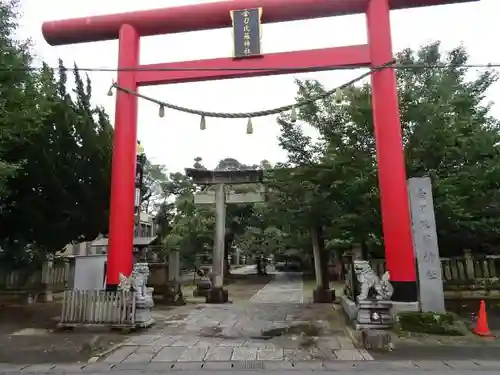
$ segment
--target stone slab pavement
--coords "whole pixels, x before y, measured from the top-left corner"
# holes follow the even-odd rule
[[[371,353],[375,360],[385,361],[390,360],[425,360],[429,361],[444,360],[448,361],[461,360],[488,361],[499,357],[500,347],[497,345],[490,346],[487,341],[482,345],[473,345],[469,344],[461,345],[441,345],[434,343],[427,346],[418,345],[403,347],[396,346],[393,351],[373,351]]]
[[[256,303],[304,303],[302,273],[275,273],[275,279],[253,295],[250,301]]]
[[[231,270],[231,274],[237,275],[256,274],[257,272],[257,270],[256,265],[246,265],[238,268],[232,269]]]
[[[357,350],[350,339],[346,336],[342,320],[338,312],[333,311],[331,304],[312,305],[303,303],[302,288],[302,279],[300,274],[277,273],[274,279],[252,297],[250,301],[243,303],[219,305],[201,304],[146,331],[132,336],[120,347],[110,354],[99,360],[109,364],[132,363],[168,363],[250,361],[290,361],[294,362],[307,361],[359,361],[374,360],[366,350]]]
[[[50,364],[28,365],[18,365],[0,364],[0,374],[24,374],[28,373],[37,374],[113,374],[117,372],[135,374],[139,372],[143,374],[154,374],[181,371],[186,375],[192,375],[210,372],[223,372],[227,373],[243,371],[247,374],[267,372],[283,375],[297,372],[303,375],[307,375],[319,372],[334,372],[339,375],[346,373],[361,372],[372,375],[383,375],[388,373],[407,375],[424,373],[466,375],[470,375],[478,373],[496,375],[500,370],[500,361],[389,361],[381,362],[373,361],[301,362],[246,361],[248,362],[178,362],[173,364],[167,363],[126,363],[112,364],[104,363],[57,365]]]

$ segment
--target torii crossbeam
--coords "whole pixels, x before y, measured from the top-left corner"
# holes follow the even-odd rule
[[[312,71],[326,70],[339,65],[379,66],[393,60],[389,15],[391,9],[398,9],[467,2],[475,0],[233,0],[160,9],[48,22],[43,24],[43,34],[50,45],[58,45],[119,39],[118,68],[144,68],[143,71],[119,70],[117,82],[119,86],[135,91],[140,86],[280,74],[284,72],[271,69],[276,67],[290,69],[307,66]],[[229,58],[147,65],[139,64],[140,37],[230,27],[231,23],[230,11],[262,7],[262,22],[267,23],[301,20],[361,13],[366,13],[368,43],[364,45],[270,54],[257,58],[236,60]],[[393,301],[417,301],[416,275],[399,112],[394,69],[387,68],[371,74],[373,115],[379,171],[379,181],[384,242],[387,266],[395,289]],[[112,168],[108,268],[107,278],[110,288],[117,285],[119,272],[129,274],[132,268],[132,257],[135,163],[138,100],[136,96],[117,91]],[[178,71],[154,71],[147,68],[197,68],[202,70]],[[226,67],[232,70],[214,71],[201,69]],[[250,70],[253,68],[264,68],[269,70]]]

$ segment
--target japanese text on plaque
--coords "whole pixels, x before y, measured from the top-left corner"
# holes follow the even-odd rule
[[[262,8],[256,8],[254,9],[247,9],[231,11],[231,14],[233,26],[233,41],[234,47],[233,57],[238,58],[257,56],[261,54],[261,22]]]
[[[417,193],[419,211],[415,214],[419,222],[419,227],[417,232],[421,237],[421,243],[423,246],[423,256],[420,260],[425,263],[425,277],[431,280],[438,279],[438,272],[441,272],[441,266],[439,257],[437,251],[431,251],[435,246],[435,240],[433,235],[435,231],[431,221],[427,218],[429,215],[428,198],[426,190],[420,187]]]

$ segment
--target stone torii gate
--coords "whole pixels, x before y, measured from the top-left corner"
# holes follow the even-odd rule
[[[305,70],[312,71],[329,70],[339,66],[370,66],[375,69],[393,60],[390,24],[390,10],[474,1],[479,0],[286,0],[233,0],[126,13],[78,18],[44,23],[42,29],[46,41],[53,46],[118,39],[119,48],[117,85],[133,92],[142,86],[295,73]],[[232,27],[231,11],[260,8],[262,23],[282,22],[361,13],[366,14],[367,44],[268,54],[242,59],[226,58],[140,65],[140,37],[147,36]],[[373,116],[377,154],[382,220],[386,262],[394,288],[393,301],[417,301],[417,288],[415,263],[399,112],[395,72],[391,67],[374,71],[371,75]],[[107,283],[112,291],[119,282],[119,273],[130,274],[132,265],[135,157],[138,102],[138,96],[119,90],[116,100],[115,128],[113,144]]]
[[[263,185],[263,171],[256,170],[215,171],[196,169],[186,169],[186,175],[192,178],[195,184],[206,186],[214,186],[216,191],[207,191],[198,193],[194,195],[194,204],[215,204],[216,210],[216,230],[214,242],[212,262],[212,271],[213,275],[212,284],[212,289],[207,297],[207,302],[212,303],[224,303],[228,302],[228,295],[227,291],[223,289],[225,240],[226,230],[226,204],[251,203],[265,202],[266,198],[265,191],[242,193],[228,193],[224,190],[226,185],[256,184]]]

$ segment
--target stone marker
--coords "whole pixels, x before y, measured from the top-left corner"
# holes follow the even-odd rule
[[[414,248],[417,264],[420,308],[422,312],[431,312],[444,313],[445,311],[441,264],[438,245],[434,211],[431,180],[427,177],[420,178],[410,178],[408,182],[409,197],[412,220],[412,227]]]

